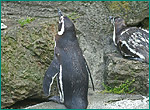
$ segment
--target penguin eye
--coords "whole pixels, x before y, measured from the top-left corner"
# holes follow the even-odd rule
[[[61,16],[60,21],[62,21],[62,17]]]
[[[58,53],[56,53],[56,57],[59,57],[61,55]]]
[[[59,19],[59,23],[62,23],[64,18],[62,15]]]
[[[58,27],[58,31],[61,31],[62,23],[59,23]]]

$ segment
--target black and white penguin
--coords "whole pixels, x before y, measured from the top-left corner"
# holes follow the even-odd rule
[[[115,45],[118,49],[123,57],[126,58],[140,61],[144,62],[149,63],[149,31],[141,28],[133,27],[127,27],[127,25],[126,25],[124,20],[122,18],[118,17],[114,17],[110,16],[111,21],[114,27],[113,37],[113,41]]]
[[[93,82],[90,71],[87,64],[85,59],[79,46],[76,35],[75,27],[71,20],[67,17],[63,15],[62,14],[60,10],[58,11],[59,15],[59,18],[58,33],[55,37],[54,57],[54,58],[47,71],[44,77],[43,83],[43,87],[44,93],[48,96],[50,95],[51,87],[53,83],[55,77],[57,77],[57,82],[60,96],[54,96],[48,99],[54,101],[55,101],[59,103],[63,103],[68,109],[83,109],[87,108],[88,104],[88,88],[89,76],[90,76],[92,84],[94,83]],[[93,89],[94,89],[94,85],[93,85]]]

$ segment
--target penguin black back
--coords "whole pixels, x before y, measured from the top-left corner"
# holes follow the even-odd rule
[[[127,25],[126,25],[124,20],[123,19],[119,17],[114,17],[116,18],[111,17],[111,20],[113,24],[114,28],[113,37],[113,41],[124,58],[133,59],[131,60],[136,60],[144,62],[149,63],[149,31],[146,30],[141,28],[133,27],[127,27]]]

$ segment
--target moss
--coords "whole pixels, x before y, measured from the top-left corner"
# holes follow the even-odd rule
[[[131,89],[130,90],[131,85],[135,82],[135,79],[134,79],[131,81],[127,80],[123,83],[118,86],[113,87],[113,88],[107,85],[103,84],[103,85],[105,89],[103,92],[110,93],[120,94],[125,93],[129,93],[129,94],[134,92],[135,88]]]
[[[74,20],[78,19],[80,16],[78,13],[74,12],[69,15],[68,16],[69,19]]]
[[[128,12],[130,10],[129,3],[128,1],[115,1],[111,2],[111,3],[109,7],[111,10],[117,11],[121,10],[125,10],[125,12]]]
[[[21,25],[19,26],[23,26],[30,23],[35,20],[35,18],[27,17],[28,18],[24,19],[23,18],[18,20],[18,23]]]
[[[1,65],[1,79],[2,89],[3,95],[1,96],[2,100],[6,99],[7,100],[19,100],[25,98],[27,94],[37,94],[42,92],[42,84],[44,75],[46,70],[48,66],[51,62],[53,58],[54,50],[54,40],[52,34],[48,32],[50,32],[51,25],[50,24],[46,25],[45,24],[38,29],[35,27],[30,28],[26,27],[19,28],[16,30],[16,36],[13,36],[7,32],[5,36],[1,36]],[[19,99],[12,99],[12,97],[15,97]],[[19,96],[19,97],[16,96],[20,95]]]
[[[1,72],[4,73],[8,73],[8,67],[7,63],[3,62],[5,63],[1,64]]]
[[[108,4],[108,8],[112,13],[116,13],[120,16],[123,15],[124,17],[128,17],[127,16],[131,9],[130,10],[130,6],[129,2],[131,1],[111,1],[109,4],[108,2],[109,6]]]

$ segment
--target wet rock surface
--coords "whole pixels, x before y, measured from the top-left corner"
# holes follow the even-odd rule
[[[128,25],[132,25],[141,26],[148,29],[149,13],[149,2],[145,1],[129,1],[131,2],[123,1],[119,2],[115,1],[110,2],[106,1],[99,1],[95,2],[89,1],[69,1],[67,2],[63,1],[59,2],[43,1],[15,1],[9,2],[4,0],[1,4],[1,20],[6,26],[7,24],[7,29],[1,31],[1,107],[4,108],[12,105],[18,101],[23,100],[27,98],[37,98],[46,99],[43,95],[42,88],[42,82],[45,72],[50,64],[53,57],[54,39],[57,32],[58,17],[57,14],[57,8],[61,9],[64,15],[69,16],[74,22],[79,43],[85,57],[87,61],[93,77],[94,83],[96,88],[100,90],[104,89],[101,83],[106,83],[113,87],[114,84],[118,85],[124,81],[129,78],[135,78],[136,83],[131,86],[133,87],[137,87],[136,92],[144,95],[148,94],[149,85],[148,81],[149,77],[148,70],[149,72],[149,64],[141,63],[137,61],[130,61],[126,59],[121,58],[114,45],[112,41],[112,33],[113,29],[108,19],[109,15],[116,16],[120,16],[124,18]],[[22,19],[27,19],[28,17],[35,18],[35,20],[22,26],[20,25],[19,20]],[[52,90],[52,95],[57,94],[57,88],[55,83]],[[124,77],[123,79],[114,79],[116,75],[119,77]],[[116,55],[112,56],[110,55],[115,53]],[[118,80],[118,83],[114,83]]]

